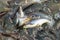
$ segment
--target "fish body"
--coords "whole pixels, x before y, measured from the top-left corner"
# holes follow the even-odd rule
[[[50,25],[50,21],[46,19],[40,19],[32,21],[31,20],[30,24],[25,25],[23,28],[30,28],[37,27],[39,25],[40,26],[45,23],[49,23]]]
[[[52,16],[40,12],[33,12],[33,13],[31,13],[31,16],[32,16],[32,21],[29,22],[23,28],[33,28],[34,27],[40,26],[41,27],[44,23],[47,23],[48,25],[52,27],[54,24],[55,23],[54,19],[52,18]],[[34,19],[35,16],[38,16],[37,18]],[[40,18],[38,18],[40,16]],[[38,18],[38,19],[37,18]]]

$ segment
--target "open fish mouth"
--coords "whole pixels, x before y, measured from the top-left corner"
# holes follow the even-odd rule
[[[28,24],[23,27],[24,28],[31,28],[38,27],[36,26],[42,27],[42,25],[46,23],[47,24],[51,26],[52,22],[50,20],[46,19],[37,19],[39,20],[34,20],[32,21]]]

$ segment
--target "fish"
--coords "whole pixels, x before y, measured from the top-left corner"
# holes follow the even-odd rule
[[[31,13],[28,13],[28,15],[26,15],[32,18],[32,21],[28,22],[25,26],[23,26],[23,28],[33,28],[39,26],[41,27],[44,23],[47,23],[50,26],[52,27],[55,24],[55,20],[53,19],[53,17],[47,14],[44,13],[44,12],[31,12]],[[34,19],[34,17],[36,18]],[[39,19],[38,17],[40,17]],[[30,16],[29,15],[30,15]],[[31,16],[32,16],[32,17]],[[38,19],[37,18],[38,18]]]
[[[24,26],[23,28],[30,28],[37,27],[39,25],[40,26],[44,23],[50,23],[50,21],[46,19],[38,19],[40,20],[35,20],[31,22],[31,23]]]
[[[22,28],[33,28],[39,26],[41,27],[44,23],[46,23],[50,24],[52,22],[46,19],[37,19],[39,20],[34,20],[30,22],[31,23],[26,25]]]

